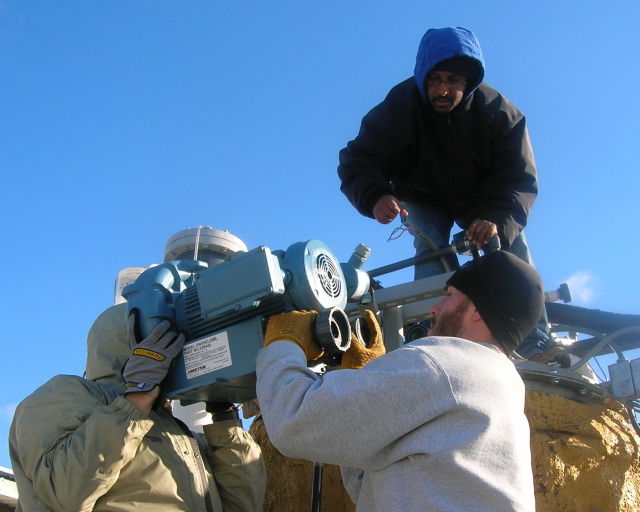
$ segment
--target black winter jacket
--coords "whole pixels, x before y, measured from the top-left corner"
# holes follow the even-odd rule
[[[437,114],[421,96],[412,77],[394,87],[382,103],[375,107],[363,118],[359,134],[340,153],[339,177],[342,181],[341,190],[362,215],[373,217],[373,208],[382,195],[393,194],[401,200],[423,201],[440,207],[464,227],[477,218],[490,220],[497,225],[503,247],[508,247],[525,225],[537,192],[536,168],[523,114],[508,100],[493,88],[483,83],[448,115]]]

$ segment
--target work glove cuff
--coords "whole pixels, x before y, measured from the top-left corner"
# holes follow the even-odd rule
[[[146,392],[150,391],[155,388],[159,384],[146,382],[145,383],[128,381],[125,384],[125,394],[139,392]]]
[[[269,318],[264,338],[264,345],[265,347],[274,342],[279,341],[288,341],[296,343],[303,351],[308,361],[319,359],[325,352],[319,347],[314,338],[314,325],[317,314],[315,311],[290,311],[292,312],[274,315]]]

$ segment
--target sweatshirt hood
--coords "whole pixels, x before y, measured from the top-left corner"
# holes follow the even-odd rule
[[[427,100],[427,94],[425,86],[425,78],[435,66],[445,60],[457,57],[464,57],[472,60],[472,67],[476,67],[476,72],[473,77],[467,77],[468,81],[464,99],[468,98],[482,82],[484,75],[484,60],[479,42],[473,32],[461,27],[449,27],[437,29],[429,29],[423,36],[419,46],[414,73],[416,84],[423,99]]]
[[[89,332],[87,340],[87,349],[86,378],[95,381],[107,381],[114,384],[123,384],[121,371],[130,354],[127,321],[127,304],[123,303],[112,307],[106,310],[96,319]]]

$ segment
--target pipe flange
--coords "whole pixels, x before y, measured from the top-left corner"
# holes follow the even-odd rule
[[[342,309],[335,307],[334,308],[326,309],[318,313],[315,322],[315,338],[320,347],[328,354],[335,354],[345,352],[350,346],[351,329],[348,317]]]

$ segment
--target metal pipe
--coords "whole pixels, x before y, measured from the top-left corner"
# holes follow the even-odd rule
[[[478,249],[470,240],[462,239],[462,236],[454,236],[454,244],[434,251],[430,251],[423,254],[381,267],[372,270],[368,272],[370,278],[372,278],[411,266],[417,264],[440,258],[452,254],[456,255],[468,251],[472,252],[474,259],[480,255]],[[482,247],[483,254],[488,254],[500,249],[501,245],[498,235],[494,235],[488,244]],[[463,235],[463,233],[458,234]]]
[[[311,512],[320,512],[321,508],[321,494],[322,488],[323,466],[321,463],[314,462],[313,472],[312,491],[312,495]]]
[[[603,346],[610,344],[618,338],[626,334],[633,333],[640,333],[640,326],[634,326],[630,327],[626,327],[604,337],[591,349],[577,362],[570,367],[568,370],[575,371],[585,364],[586,362],[597,354]]]
[[[369,277],[372,278],[385,274],[409,267],[413,265],[429,261],[451,254],[456,254],[456,246],[450,246],[434,251],[430,251],[422,255],[403,260],[368,271]]]

